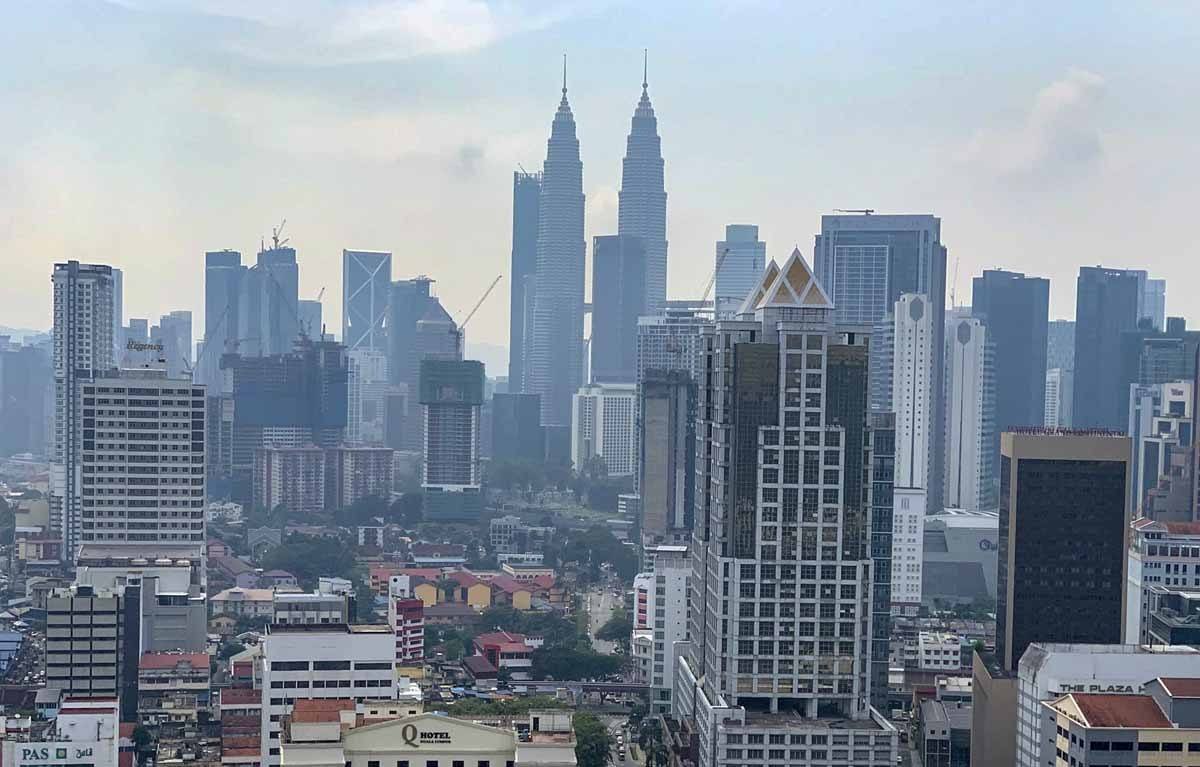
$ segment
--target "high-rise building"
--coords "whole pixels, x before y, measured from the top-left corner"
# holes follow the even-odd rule
[[[508,379],[510,392],[521,393],[526,391],[526,371],[529,337],[532,328],[526,325],[532,314],[532,282],[536,278],[539,223],[539,202],[542,184],[541,174],[520,170],[513,173],[512,244],[510,274],[510,318]]]
[[[1142,282],[1135,271],[1097,267],[1080,267],[1077,283],[1076,315],[1073,358],[1075,366],[1073,389],[1072,425],[1081,428],[1123,429],[1127,414],[1121,390],[1121,333],[1137,328]]]
[[[1070,371],[1059,368],[1049,368],[1046,374],[1044,412],[1043,425],[1048,428],[1069,428],[1070,422],[1072,376]]]
[[[666,303],[667,254],[666,223],[666,195],[664,177],[664,162],[661,151],[661,140],[657,132],[657,121],[648,93],[648,84],[644,70],[641,97],[634,112],[622,167],[622,184],[619,193],[618,220],[618,236],[639,238],[644,249],[644,274],[641,283],[643,298],[639,303],[647,314],[657,313]]]
[[[79,541],[80,517],[80,484],[82,477],[83,420],[78,410],[81,403],[79,386],[100,372],[113,370],[113,280],[111,266],[71,262],[55,264],[52,277],[54,304],[53,357],[55,397],[54,418],[54,449],[51,470],[51,531],[63,537],[65,549],[70,557]]]
[[[48,452],[47,438],[48,434],[47,424],[52,421],[54,382],[51,359],[44,349],[37,346],[6,343],[7,338],[0,335],[0,455],[11,455],[28,452],[38,456],[45,456]]]
[[[391,275],[392,254],[388,252],[343,250],[343,294],[342,341],[350,352],[363,348],[386,352],[388,347],[387,331],[392,290]]]
[[[282,505],[290,515],[301,517],[324,511],[326,502],[326,450],[314,445],[284,446],[270,444],[254,449],[253,502],[256,507],[272,510]]]
[[[582,189],[582,165],[573,115],[567,97],[565,65],[562,98],[553,122],[543,173],[539,205],[536,280],[532,330],[527,367],[526,391],[541,395],[542,425],[562,427],[570,425],[572,397],[584,379],[583,320],[585,271],[584,196]]]
[[[1148,497],[1151,491],[1159,486],[1161,478],[1171,474],[1173,451],[1190,449],[1193,443],[1193,420],[1194,390],[1193,379],[1150,385],[1131,384],[1127,433],[1133,445],[1133,480],[1130,486],[1130,507],[1135,517],[1149,516]],[[1189,501],[1186,522],[1192,519]]]
[[[1139,313],[1139,319],[1149,320],[1150,327],[1159,331],[1165,330],[1166,308],[1166,279],[1146,279],[1143,288],[1141,306]]]
[[[712,324],[712,318],[701,315],[696,309],[669,307],[662,313],[650,316],[643,316],[638,319],[637,338],[637,381],[643,381],[649,369],[682,371],[687,373],[695,380],[700,377],[702,357],[702,329]]]
[[[492,438],[491,457],[495,461],[527,462],[540,465],[544,458],[544,439],[540,422],[540,403],[537,395],[514,393],[496,393],[492,400]]]
[[[822,215],[822,229],[815,242],[814,255],[816,274],[833,299],[836,323],[843,327],[872,327],[892,310],[902,294],[920,294],[926,297],[932,327],[932,398],[930,430],[930,452],[928,509],[941,509],[942,463],[944,452],[944,392],[941,383],[944,379],[944,328],[947,250],[940,240],[940,219],[931,215],[865,215]],[[902,453],[902,421],[899,405],[888,407],[872,399],[878,409],[897,412],[897,461]],[[879,344],[874,344],[873,354],[881,350]]]
[[[988,338],[994,350],[995,400],[995,422],[999,431],[1015,427],[1041,426],[1044,422],[1047,333],[1049,297],[1049,280],[1001,270],[985,270],[973,283],[972,314],[986,323]],[[991,436],[992,444],[986,450],[998,456],[1000,434],[997,430]]]
[[[123,293],[123,273],[121,269],[113,267],[112,271],[113,287],[113,359],[117,361],[121,359],[121,348],[123,344],[124,310]]]
[[[1169,317],[1166,321],[1166,329],[1160,332],[1145,327],[1121,332],[1119,342],[1119,371],[1116,383],[1119,388],[1119,405],[1124,413],[1128,413],[1130,387],[1137,385],[1153,386],[1176,381],[1191,380],[1195,379],[1197,354],[1200,349],[1200,331],[1188,330],[1185,319],[1181,317]]]
[[[609,476],[633,476],[636,467],[637,437],[636,410],[637,388],[631,383],[594,384],[580,388],[573,399],[572,416],[571,460],[576,470],[582,472],[587,462],[596,457],[603,459]]]
[[[642,512],[641,525],[644,545],[690,540],[695,508],[695,449],[696,443],[695,420],[697,413],[697,385],[689,372],[678,370],[661,370],[652,368],[647,371],[638,388],[640,422],[638,430],[640,458],[638,484]]]
[[[947,420],[944,503],[947,507],[975,511],[995,509],[997,502],[996,470],[998,462],[995,411],[996,361],[992,353],[990,326],[977,318],[960,318],[951,321],[947,333],[946,369],[948,374],[946,384]],[[1040,408],[1043,404],[1040,397],[1037,403]]]
[[[901,487],[898,482],[894,488],[891,539],[891,607],[893,614],[918,615],[923,598],[924,522],[927,510],[927,495],[922,488]]]
[[[120,700],[122,721],[137,722],[137,676],[140,645],[140,587],[136,586],[122,590],[97,589],[90,585],[79,585],[54,591],[46,598],[46,688],[61,690],[64,698]]]
[[[717,242],[715,259],[717,264],[714,292],[714,305],[717,317],[727,317],[735,311],[755,287],[760,279],[766,264],[766,243],[758,239],[758,225],[731,224],[725,226],[725,239]]]
[[[394,477],[394,450],[380,446],[342,445],[326,449],[325,464],[326,475],[325,484],[325,509],[340,509],[348,507],[364,497],[374,496],[385,500],[389,499]]]
[[[386,426],[385,399],[389,389],[388,362],[386,352],[365,345],[348,353],[348,400],[347,439],[352,442],[379,445],[384,444]]]
[[[321,301],[310,299],[299,299],[298,306],[300,332],[310,338],[321,339],[324,329],[323,307]]]
[[[237,352],[240,344],[239,336],[242,325],[240,314],[241,297],[246,269],[241,263],[241,254],[231,250],[206,252],[205,257],[205,314],[203,342],[197,361],[197,382],[204,384],[210,395],[228,393],[223,384],[219,360],[223,354]]]
[[[676,642],[687,640],[689,587],[688,582],[691,572],[691,559],[686,545],[664,545],[647,549],[645,553],[650,570],[634,576],[635,604],[631,643],[643,643],[646,648],[644,667],[639,669],[643,676],[642,682],[650,687],[650,711],[656,715],[670,712],[676,662]]]
[[[851,477],[847,458],[852,452],[869,467],[865,366],[855,363],[855,375],[842,375],[842,380],[857,380],[860,390],[852,397],[826,380],[831,351],[851,340],[833,330],[833,303],[797,251],[770,284],[755,289],[739,319],[719,321],[706,335],[706,375],[700,389],[697,460],[697,516],[694,528],[688,641],[679,643],[672,707],[675,717],[691,719],[699,767],[736,764],[764,758],[793,765],[825,764],[830,757],[826,743],[864,767],[895,763],[898,732],[871,704],[873,615],[869,516],[870,490],[858,509],[844,502],[848,482],[871,488],[870,477]],[[861,403],[861,442],[855,444],[844,418],[852,400]]]
[[[942,420],[934,417],[940,400],[934,394],[941,389],[935,368],[934,331],[935,313],[928,298],[919,294],[905,294],[896,302],[893,361],[893,404],[896,420],[895,488],[925,490],[926,500],[922,505],[934,511],[941,509],[932,499],[939,496],[942,488],[933,485],[941,479],[933,468],[937,459],[934,434]]]
[[[648,254],[642,239],[627,235],[594,237],[593,254],[591,344],[591,380],[595,382],[635,382],[638,322],[640,316],[650,313],[645,301],[645,289],[648,267]]]
[[[1128,491],[1131,475],[1129,438],[1115,433],[1033,430],[1002,434],[996,651],[1001,667],[1013,672],[1030,642],[1122,643],[1126,600],[1126,551],[1129,533]]]
[[[420,398],[423,414],[424,457],[422,464],[422,482],[425,517],[432,521],[476,521],[482,511],[480,452],[481,409],[483,402],[484,372],[482,362],[471,360],[426,359],[421,361]]]
[[[133,542],[145,544],[197,542],[205,541],[205,426],[206,400],[203,387],[192,384],[190,378],[172,380],[161,370],[126,370],[79,383],[77,405],[83,425],[80,443],[76,448],[80,461],[79,525],[71,537],[81,542]]]
[[[895,341],[895,327],[894,310],[891,310],[871,326],[869,377],[869,398],[871,410],[879,412],[893,412],[894,363]]]
[[[258,303],[259,312],[258,333],[262,355],[283,354],[291,352],[300,330],[298,286],[298,268],[295,249],[281,244],[261,250],[257,257],[257,268],[261,293]]]
[[[166,377],[174,379],[192,379],[192,319],[190,311],[174,311],[160,317],[159,324],[150,328],[150,343],[153,348],[152,353],[156,358],[149,361],[161,361],[165,364]]]
[[[1194,593],[1200,586],[1200,570],[1195,569],[1195,554],[1200,554],[1200,523],[1189,521],[1160,521],[1147,518],[1137,518],[1132,522],[1130,543],[1127,555],[1128,602],[1125,613],[1127,642],[1144,644],[1166,644],[1163,639],[1152,639],[1151,632],[1154,615],[1160,608],[1163,596],[1170,592],[1183,592]],[[1195,621],[1185,614],[1186,622],[1195,627]]]

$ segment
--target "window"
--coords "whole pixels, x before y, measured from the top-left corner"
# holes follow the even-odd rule
[[[379,763],[380,764],[378,760],[369,760],[367,763],[367,767],[379,767]]]
[[[1156,742],[1139,742],[1137,751],[1160,751],[1160,744]]]
[[[452,767],[464,767],[464,761],[462,760],[453,760],[452,765]]]

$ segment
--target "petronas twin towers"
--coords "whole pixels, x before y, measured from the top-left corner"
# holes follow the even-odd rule
[[[537,212],[536,266],[531,280],[525,280],[524,304],[532,307],[531,323],[524,328],[526,353],[522,373],[524,391],[541,396],[541,421],[544,426],[570,427],[572,396],[584,381],[584,296],[586,252],[582,168],[573,114],[567,96],[565,58],[562,97],[553,121],[542,177]],[[641,97],[635,110],[622,169],[622,183],[619,195],[618,234],[641,238],[645,250],[644,313],[655,313],[665,305],[667,252],[664,165],[655,114],[648,95],[648,86],[644,72]]]

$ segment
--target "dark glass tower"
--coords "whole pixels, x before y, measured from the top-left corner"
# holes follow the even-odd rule
[[[1027,277],[1023,274],[997,270],[987,270],[973,281],[972,314],[986,323],[988,336],[994,347],[997,439],[991,449],[998,450],[998,432],[1013,427],[1040,426],[1044,420],[1049,281],[1043,278]]]
[[[513,206],[510,298],[509,375],[509,392],[524,392],[528,334],[531,329],[526,327],[526,319],[531,314],[532,294],[532,281],[536,275],[539,219],[539,202],[542,184],[541,174],[516,171],[513,177]]]
[[[661,140],[657,132],[657,121],[648,93],[645,66],[641,97],[634,113],[622,167],[622,186],[619,194],[618,235],[639,237],[644,243],[646,258],[646,276],[644,290],[646,314],[655,313],[664,306],[666,298],[667,248],[666,233],[666,198],[664,175],[664,162],[661,151]]]
[[[1139,272],[1099,267],[1081,267],[1077,281],[1077,292],[1074,352],[1075,366],[1072,423],[1075,427],[1125,430],[1128,414],[1122,408],[1122,401],[1127,402],[1127,396],[1123,399],[1120,392],[1121,362],[1121,332],[1136,329],[1141,289]]]
[[[584,205],[581,162],[573,115],[567,97],[565,61],[561,101],[553,121],[543,173],[539,205],[536,273],[536,294],[534,298],[533,327],[526,390],[541,397],[542,425],[570,427],[572,397],[583,381],[583,321],[585,268]]]
[[[645,295],[649,255],[640,238],[619,235],[594,237],[593,249],[591,363],[591,379],[596,382],[634,382],[636,378],[638,317],[646,313]]]

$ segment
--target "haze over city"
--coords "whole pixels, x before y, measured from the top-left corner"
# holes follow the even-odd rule
[[[1082,264],[1137,265],[1182,286],[1197,276],[1177,226],[1188,217],[1199,158],[1191,127],[1197,122],[1196,17],[1187,5],[877,3],[859,7],[810,3],[487,3],[464,0],[405,2],[89,2],[13,4],[0,25],[0,100],[8,117],[0,128],[0,241],[7,277],[0,285],[0,324],[46,330],[50,308],[44,281],[52,263],[70,258],[102,260],[127,270],[126,313],[145,317],[188,306],[201,329],[203,252],[225,247],[251,254],[282,218],[299,256],[301,298],[313,298],[324,285],[325,318],[340,317],[340,253],[343,248],[392,250],[396,279],[429,273],[447,310],[460,319],[509,259],[512,169],[540,167],[559,89],[561,55],[565,52],[584,168],[587,242],[615,229],[620,162],[641,79],[642,49],[649,48],[649,80],[666,161],[670,298],[700,294],[725,222],[757,222],[772,257],[781,258],[795,245],[809,255],[820,215],[840,206],[894,213],[937,211],[965,293],[970,275],[995,265],[1051,278],[1051,317],[1073,317],[1076,268]],[[507,345],[507,302],[491,299],[472,323],[470,341]],[[1190,306],[1173,302],[1170,311],[1198,320]]]

